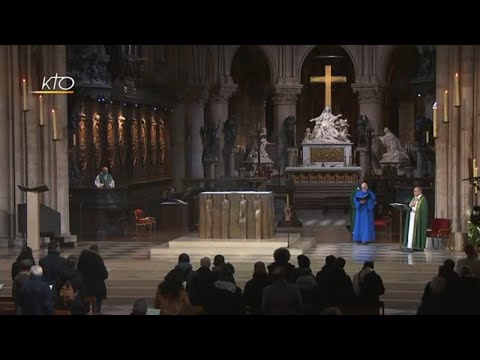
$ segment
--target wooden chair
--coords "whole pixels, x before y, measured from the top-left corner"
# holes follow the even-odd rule
[[[452,220],[443,218],[434,218],[431,225],[431,229],[427,229],[427,237],[432,237],[432,247],[437,250],[441,249],[441,243],[442,239],[450,239],[451,232],[452,226]],[[450,240],[448,243],[448,247],[452,250]],[[434,244],[437,243],[437,246]]]
[[[139,228],[144,228],[148,230],[150,239],[152,235],[152,231],[154,231],[156,226],[156,219],[153,217],[146,217],[143,210],[141,209],[136,209],[134,210],[136,225],[136,232],[137,238],[139,235]]]

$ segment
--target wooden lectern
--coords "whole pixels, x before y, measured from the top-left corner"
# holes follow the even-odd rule
[[[398,210],[399,214],[399,220],[400,218],[399,225],[399,241],[400,249],[402,249],[403,235],[403,220],[402,222],[403,217],[403,213],[411,212],[412,208],[411,207],[405,204],[401,203],[390,203],[389,205]]]
[[[26,199],[27,207],[27,245],[34,251],[39,250],[40,246],[40,211],[39,194],[50,190],[46,185],[41,185],[36,187],[30,188],[21,185],[17,185],[20,190],[26,193],[27,201]]]

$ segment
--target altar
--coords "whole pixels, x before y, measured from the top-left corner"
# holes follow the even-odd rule
[[[236,192],[203,192],[199,194],[199,239],[271,239],[275,237],[274,218],[273,193],[269,192],[240,191]]]
[[[313,166],[316,167],[341,167],[350,165],[353,163],[352,150],[352,143],[317,143],[305,142],[302,143],[303,165],[305,167]]]

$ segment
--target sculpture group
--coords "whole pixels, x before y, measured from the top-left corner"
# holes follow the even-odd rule
[[[342,114],[334,115],[331,110],[331,108],[327,106],[319,116],[310,120],[310,121],[315,123],[312,131],[307,127],[303,143],[351,143],[350,139],[350,135],[348,132],[349,125],[347,119],[341,119]]]

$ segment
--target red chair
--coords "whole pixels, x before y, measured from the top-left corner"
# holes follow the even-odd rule
[[[143,210],[141,209],[135,209],[134,211],[136,223],[136,235],[139,236],[139,228],[143,227],[147,229],[149,231],[150,239],[152,235],[152,231],[155,230],[156,224],[156,219],[153,217],[146,217]]]
[[[441,240],[445,238],[448,239],[450,238],[452,226],[452,220],[448,219],[440,218],[434,218],[431,225],[431,229],[427,229],[427,237],[432,237],[432,247],[437,250],[441,248]],[[438,244],[437,248],[435,245],[436,241]]]
[[[390,211],[386,211],[386,216],[381,214],[385,212],[384,211],[382,207],[379,207],[379,210],[377,215],[375,219],[374,220],[374,226],[376,231],[381,230],[383,230],[385,239],[391,240],[391,233],[392,215]]]

